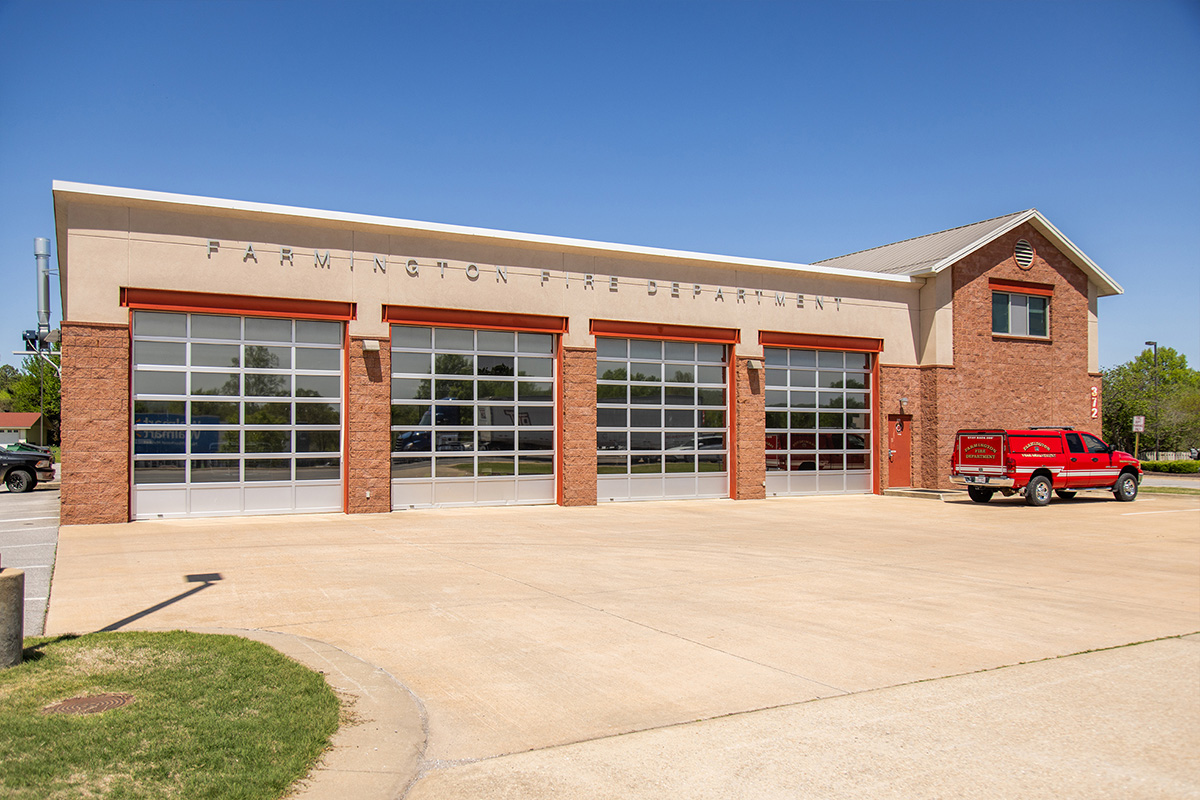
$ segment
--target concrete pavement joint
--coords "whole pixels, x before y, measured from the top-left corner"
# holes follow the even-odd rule
[[[495,754],[478,758],[449,760],[435,759],[422,762],[418,780],[433,771],[497,760],[528,753],[547,752],[584,744],[616,740],[639,734],[685,727],[693,724],[740,718],[763,712],[806,706],[826,701],[866,696],[917,685],[934,683],[977,675],[982,675],[1020,667],[1074,658],[1096,653],[1109,652],[1158,642],[1176,640],[1193,643],[1200,647],[1200,631],[1196,631],[1104,647],[1089,649],[1037,659],[904,682],[834,695],[741,710],[660,725],[650,726],[593,737],[587,737],[546,746]]]

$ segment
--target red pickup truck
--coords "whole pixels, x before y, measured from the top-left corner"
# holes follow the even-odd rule
[[[1140,462],[1130,454],[1115,450],[1092,434],[1067,428],[1031,428],[1018,430],[962,430],[957,433],[951,464],[951,482],[966,487],[972,500],[986,504],[997,490],[1006,497],[1021,492],[1029,505],[1043,506],[1049,503],[1052,490],[1062,499],[1070,499],[1081,489],[1102,489],[1111,491],[1118,501],[1131,501],[1136,498],[1142,477]]]

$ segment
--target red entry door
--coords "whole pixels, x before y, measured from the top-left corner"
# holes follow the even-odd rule
[[[887,484],[888,488],[899,487],[908,487],[912,486],[911,475],[911,417],[906,415],[888,415],[888,458],[889,462]]]

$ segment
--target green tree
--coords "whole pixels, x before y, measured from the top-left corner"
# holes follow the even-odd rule
[[[10,385],[19,378],[20,372],[14,367],[8,364],[0,365],[0,392],[7,391]]]
[[[1179,451],[1200,445],[1200,373],[1188,367],[1186,357],[1169,347],[1159,347],[1157,368],[1153,350],[1148,348],[1131,361],[1103,371],[1102,396],[1102,426],[1105,440],[1123,450],[1133,451],[1135,438],[1132,428],[1132,417],[1146,416],[1146,430],[1141,439],[1141,450],[1153,449],[1157,440],[1162,451]]]
[[[44,421],[47,440],[47,444],[59,444],[60,397],[61,389],[59,376],[53,368],[35,356],[29,356],[23,359],[20,371],[7,387],[11,408],[15,412],[42,412],[44,403]],[[54,352],[48,355],[55,364],[59,364],[59,352]],[[44,379],[44,398],[42,393]]]

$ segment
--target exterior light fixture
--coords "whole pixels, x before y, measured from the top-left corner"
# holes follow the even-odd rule
[[[746,362],[747,370],[754,371],[758,371],[763,369],[763,365],[762,362],[756,359],[751,359]]]
[[[364,339],[362,342],[362,348],[364,352],[378,352],[380,349],[380,341],[373,339]]]

